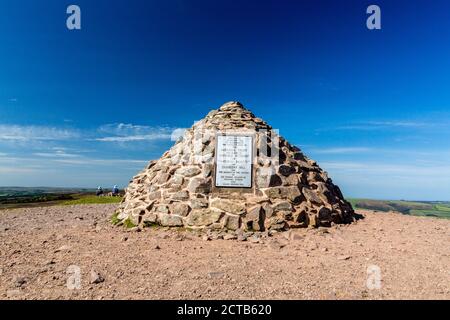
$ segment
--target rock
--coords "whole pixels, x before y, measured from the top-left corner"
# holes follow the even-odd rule
[[[292,206],[290,202],[288,201],[277,201],[279,202],[275,202],[272,206],[273,210],[275,213],[281,211],[292,211]]]
[[[161,198],[161,191],[154,191],[156,192],[152,192],[148,194],[149,201],[150,200],[156,200]]]
[[[341,260],[347,260],[351,258],[351,256],[347,255],[344,255],[340,256],[336,259]]]
[[[265,221],[265,226],[271,230],[284,230],[286,227],[286,222],[283,218],[275,216],[273,216]]]
[[[264,191],[267,197],[274,199],[288,199],[294,202],[298,202],[300,197],[301,197],[301,193],[297,186],[287,186],[285,187],[279,187],[269,188]]]
[[[183,176],[179,175],[175,175],[171,178],[170,182],[172,187],[173,186],[181,186],[183,184],[184,180]]]
[[[322,201],[318,195],[312,190],[308,188],[304,187],[303,186],[302,192],[306,199],[307,200],[314,204],[321,204],[322,202]]]
[[[227,234],[223,236],[223,239],[226,240],[232,240],[237,239],[237,236],[234,234],[227,233]]]
[[[321,222],[327,221],[328,223],[331,219],[331,210],[325,207],[323,207],[319,210],[318,217]]]
[[[167,205],[163,204],[162,205],[158,205],[155,209],[156,212],[161,213],[169,213],[169,207]]]
[[[49,260],[44,261],[44,263],[43,263],[45,266],[52,265],[56,263],[53,259],[49,259]],[[0,274],[1,276],[1,272]]]
[[[179,227],[183,226],[183,221],[181,217],[179,216],[174,215],[170,214],[163,213],[159,214],[159,221],[162,226],[173,227]]]
[[[188,200],[189,198],[189,193],[187,191],[183,190],[184,191],[180,191],[173,194],[172,195],[170,198],[171,198],[171,200],[179,201]]]
[[[71,249],[71,247],[67,245],[64,245],[60,247],[54,251],[55,253],[65,251],[70,251]]]
[[[98,284],[104,282],[105,280],[103,276],[101,274],[94,270],[91,270],[90,275],[90,279],[89,283],[94,284]]]
[[[158,182],[159,184],[163,184],[169,180],[170,176],[169,174],[165,173],[160,173],[158,178]]]
[[[284,247],[285,245],[278,242],[279,241],[273,240],[267,243],[268,248],[270,248],[270,249],[278,251]]]
[[[186,217],[188,214],[190,210],[189,204],[188,206],[187,204],[180,202],[176,202],[170,205],[170,212],[173,214],[180,215],[178,216]]]
[[[293,167],[285,165],[280,165],[278,171],[281,175],[286,176],[286,177],[292,174],[296,173],[296,169]]]
[[[259,188],[266,188],[270,187],[281,186],[282,184],[282,179],[276,174],[274,174],[272,169],[270,168],[259,168],[256,174],[256,186]]]
[[[192,166],[188,167],[183,167],[177,170],[176,173],[186,177],[192,177],[197,175],[201,173],[201,169],[197,167]]]
[[[226,214],[224,217],[224,226],[228,229],[232,230],[236,230],[240,228],[240,225],[241,219],[239,216],[229,215]]]
[[[159,245],[155,245],[153,248],[156,250],[160,250],[161,249]]]
[[[261,205],[257,205],[247,210],[247,214],[245,215],[246,227],[248,229],[254,230],[257,231],[263,231],[264,229],[264,210],[263,210]]]
[[[194,198],[190,200],[190,204],[192,209],[196,209],[207,208],[209,205],[208,200],[205,198]]]
[[[246,241],[247,239],[247,237],[246,236],[241,234],[242,235],[238,235],[237,237],[237,241]]]
[[[209,210],[210,209],[196,209],[191,211],[186,220],[187,225],[192,226],[207,226],[219,221],[219,220],[222,215],[222,213]]]
[[[181,234],[177,234],[174,239],[177,241],[184,241],[186,238],[186,236]]]
[[[226,212],[238,215],[244,213],[245,211],[245,206],[242,202],[225,199],[216,198],[211,201],[210,207],[213,208],[219,209]]]
[[[263,209],[265,213],[265,217],[268,218],[272,217],[272,216],[274,212],[273,207],[268,203],[263,203],[262,205],[262,209]]]
[[[154,213],[147,213],[143,215],[142,219],[144,226],[149,226],[153,225],[157,223],[157,220],[158,216]]]
[[[196,177],[198,178],[192,178],[189,183],[187,189],[192,193],[198,193],[205,194],[210,193],[211,189],[211,180],[209,179],[202,178]]]
[[[28,279],[26,277],[18,276],[16,278],[15,276],[13,283],[14,281],[14,286],[19,288],[24,286],[28,281]]]
[[[253,235],[247,239],[249,241],[253,243],[258,243],[262,240],[261,239],[258,235]]]

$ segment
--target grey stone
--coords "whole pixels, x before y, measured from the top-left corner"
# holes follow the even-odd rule
[[[217,198],[212,200],[210,205],[212,208],[216,208],[224,211],[227,212],[235,214],[243,214],[245,211],[245,206],[242,202],[238,201],[235,201],[226,199]]]
[[[98,272],[94,270],[91,270],[90,275],[90,281],[88,281],[92,284],[97,284],[101,283],[105,281],[104,277]]]
[[[160,199],[161,197],[161,191],[154,191],[156,192],[152,192],[148,194],[148,198],[151,200],[153,200]]]
[[[197,175],[201,173],[201,169],[197,167],[193,166],[188,166],[190,167],[183,167],[177,170],[176,173],[186,177],[192,177]]]
[[[183,221],[181,217],[169,214],[161,213],[163,214],[159,214],[159,221],[162,226],[173,227],[179,227],[183,226]]]
[[[29,280],[25,277],[24,277],[19,276],[14,278],[14,286],[19,288],[24,286],[27,282]]]
[[[179,175],[175,175],[171,178],[170,183],[173,185],[179,185],[181,186],[183,184],[184,180],[183,176]]]
[[[161,184],[162,184],[168,181],[170,177],[171,176],[167,173],[160,173],[158,179],[158,183]]]
[[[222,214],[219,212],[212,211],[208,209],[196,209],[191,211],[187,218],[186,223],[191,226],[205,226],[210,225],[213,223],[218,222]]]
[[[187,204],[179,202],[176,202],[170,205],[170,212],[177,215],[182,216],[184,217],[188,215],[190,208]]]
[[[167,205],[161,204],[163,205],[158,205],[155,209],[156,212],[161,213],[169,213],[169,209]]]
[[[290,211],[292,210],[292,206],[290,202],[286,201],[280,201],[272,204],[272,207],[274,212],[285,211]]]
[[[191,198],[190,202],[191,206],[192,209],[196,209],[207,208],[209,204],[207,199],[205,198]]]
[[[306,199],[307,200],[314,204],[321,204],[322,202],[322,201],[318,195],[312,190],[308,188],[304,187],[303,186],[302,192],[304,196]]]
[[[142,220],[143,224],[146,225],[152,225],[156,223],[157,221],[157,215],[154,213],[147,213],[143,215]]]
[[[225,240],[233,240],[237,239],[237,236],[234,234],[232,234],[228,233],[224,235],[223,238]]]
[[[236,230],[240,228],[240,222],[241,218],[239,216],[229,215],[225,215],[224,218],[224,226],[228,229],[232,230]]]
[[[196,178],[192,178],[189,183],[187,189],[192,193],[200,193],[205,194],[210,193],[211,189],[211,181],[212,180],[203,178],[197,177]]]
[[[257,231],[263,231],[264,229],[264,211],[261,206],[262,205],[257,205],[247,210],[247,214],[245,215],[246,225],[247,229],[251,229]]]
[[[187,191],[183,190],[175,193],[171,195],[170,199],[173,200],[179,201],[188,200],[189,198],[189,193]]]
[[[286,199],[286,198],[294,202],[298,202],[300,197],[301,197],[301,193],[298,187],[296,186],[287,186],[285,187],[276,187],[267,189],[263,192],[267,195],[266,196],[272,199]]]

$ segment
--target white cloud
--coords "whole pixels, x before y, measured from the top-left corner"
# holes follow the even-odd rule
[[[53,157],[70,158],[78,157],[80,156],[76,154],[66,153],[61,151],[57,152],[59,151],[55,152],[43,152],[33,153],[33,155],[41,157],[47,157],[51,158]]]
[[[115,136],[98,138],[94,139],[97,141],[106,142],[128,142],[141,141],[162,140],[166,140],[171,138],[171,134],[155,133],[153,134],[141,135],[119,136]]]
[[[171,141],[176,141],[181,137],[183,136],[187,129],[185,128],[176,128],[178,129],[174,129],[171,134]]]
[[[79,159],[55,159],[52,161],[63,164],[76,165],[84,165],[82,166],[91,165],[108,165],[117,166],[125,164],[136,164],[143,165],[148,163],[148,160],[125,159],[106,159],[86,158],[83,158]]]
[[[95,141],[108,142],[128,142],[145,141],[164,140],[168,140],[172,138],[174,132],[182,129],[176,129],[168,127],[155,127],[120,123],[118,124],[109,124],[99,127],[98,131],[103,134],[108,134],[108,136],[99,137],[94,139]]]
[[[75,130],[71,129],[65,129],[53,127],[45,126],[32,126],[10,125],[0,125],[0,140],[7,141],[13,141],[25,142],[29,141],[50,140],[65,140],[79,137],[79,132]]]

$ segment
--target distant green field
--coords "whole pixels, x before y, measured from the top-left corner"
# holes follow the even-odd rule
[[[46,188],[44,187],[38,188],[4,187],[0,187],[0,209],[5,209],[29,207],[37,207],[61,205],[92,204],[117,203],[121,201],[122,197],[99,197],[95,196],[95,189],[84,189],[62,188]]]
[[[122,197],[98,197],[94,195],[85,195],[77,199],[69,200],[61,202],[61,205],[67,205],[88,204],[100,204],[115,203],[119,203],[122,199]]]
[[[354,209],[366,209],[380,211],[397,211],[403,214],[418,216],[423,216],[443,218],[450,219],[450,202],[430,201],[403,201],[381,200],[359,199],[349,199]]]

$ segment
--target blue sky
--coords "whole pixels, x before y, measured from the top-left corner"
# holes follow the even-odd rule
[[[174,129],[187,127],[226,101],[237,100],[278,129],[282,135],[319,163],[342,189],[346,196],[391,199],[450,200],[450,3],[446,1],[167,1],[105,1],[18,0],[0,2],[0,185],[106,187],[116,184],[123,185],[151,159],[157,158],[172,145],[171,136]],[[66,27],[66,7],[71,4],[79,4],[82,14],[82,30],[69,31]],[[366,28],[366,7],[375,3],[381,7],[382,30],[371,31]]]

